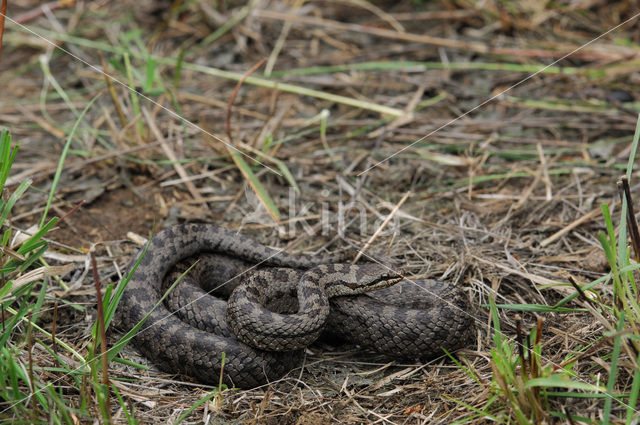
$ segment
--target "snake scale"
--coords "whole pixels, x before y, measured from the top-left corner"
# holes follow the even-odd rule
[[[312,286],[296,285],[305,281],[320,281],[330,286],[336,280],[355,288],[362,282],[375,288],[387,286],[399,280],[399,276],[388,272],[387,268],[370,263],[360,265],[334,264],[339,257],[329,255],[317,256],[293,255],[267,247],[232,230],[206,224],[184,224],[161,231],[152,238],[146,252],[143,248],[130,264],[131,276],[120,301],[118,312],[121,327],[131,329],[149,313],[148,319],[132,340],[140,352],[165,371],[187,375],[205,383],[216,384],[220,378],[223,352],[225,356],[223,379],[226,384],[246,388],[254,387],[279,378],[300,364],[302,357],[300,348],[316,338],[326,322],[326,333],[396,357],[411,358],[427,358],[442,354],[442,349],[455,350],[468,342],[473,330],[473,319],[464,313],[468,308],[466,297],[455,287],[433,280],[405,281],[364,295],[335,297],[330,300],[331,309],[322,306],[321,296]],[[230,295],[237,298],[228,310],[236,308],[237,317],[230,322],[241,337],[234,334],[227,323],[227,301],[205,294],[218,286],[226,297],[241,282],[245,282]],[[285,317],[304,307],[307,311],[305,321],[316,317],[316,324],[307,329],[300,329]],[[158,304],[166,289],[196,258],[200,260],[183,281],[176,286],[165,302]],[[285,342],[273,343],[272,338],[286,338],[289,333],[309,337],[292,346]],[[243,338],[264,348],[293,351],[266,351],[241,342]],[[257,335],[241,335],[251,325],[257,329]],[[270,309],[286,313],[284,318],[274,319]],[[264,308],[248,302],[249,297],[265,304]],[[269,290],[257,291],[256,286],[265,285]],[[244,273],[258,264],[259,270]],[[280,336],[271,338],[272,331],[278,331]]]

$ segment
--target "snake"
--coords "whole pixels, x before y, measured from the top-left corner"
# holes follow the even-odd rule
[[[162,370],[189,376],[203,383],[216,384],[221,381],[233,387],[252,388],[276,380],[300,365],[302,348],[314,341],[322,331],[393,356],[423,358],[442,354],[442,348],[454,350],[467,344],[473,327],[471,318],[457,310],[468,308],[466,298],[456,287],[430,281],[400,282],[402,275],[374,262],[356,265],[341,263],[341,256],[291,254],[266,246],[233,230],[201,222],[173,226],[155,234],[130,263],[128,277],[117,311],[121,328],[129,330],[144,322],[132,338],[135,347]],[[202,259],[180,284],[174,287],[166,303],[161,302],[173,276],[197,257]],[[228,302],[208,295],[213,286],[221,286],[229,292],[235,285]],[[423,294],[426,289],[448,302],[434,302]],[[275,302],[288,299],[288,307],[278,307],[282,314],[274,313]],[[330,294],[329,309],[325,287],[330,293],[333,287],[341,288],[336,294]]]

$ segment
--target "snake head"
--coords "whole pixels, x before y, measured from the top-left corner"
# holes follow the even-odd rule
[[[391,268],[381,264],[375,263],[367,263],[363,264],[355,265],[348,264],[332,265],[334,269],[326,286],[329,296],[356,295],[388,287],[402,280],[403,278],[403,271],[396,268]]]

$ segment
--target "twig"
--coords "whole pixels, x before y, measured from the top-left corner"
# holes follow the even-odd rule
[[[563,236],[570,231],[575,228],[584,223],[589,221],[601,213],[601,209],[597,208],[588,213],[566,226],[562,229],[551,236],[543,240],[540,244],[541,247],[544,247],[548,245]]]
[[[483,43],[468,42],[452,39],[448,39],[419,34],[405,33],[386,29],[376,28],[355,24],[339,22],[331,20],[319,18],[303,16],[299,16],[289,13],[284,13],[268,10],[255,10],[254,14],[260,17],[274,20],[289,21],[299,25],[314,25],[333,29],[341,31],[350,31],[375,35],[381,37],[399,40],[433,45],[441,47],[458,48],[480,53],[487,53],[490,49]]]
[[[7,0],[2,0],[2,3],[0,9],[0,57],[1,59],[2,49],[2,43],[4,31],[5,17],[6,16]]]
[[[73,3],[69,1],[64,1],[56,0],[41,5],[15,17],[15,21],[21,24],[28,22],[44,14],[45,9],[52,11],[58,8],[67,6],[69,5],[64,3]]]
[[[359,259],[367,250],[371,244],[378,236],[381,232],[395,215],[399,209],[409,197],[412,193],[412,191],[408,191],[402,198],[394,207],[371,237],[365,244],[363,248],[359,250],[352,263],[356,263]]]
[[[248,77],[264,63],[265,59],[263,58],[246,72],[237,83],[227,105],[226,127],[226,131],[229,143],[234,143],[232,138],[230,120],[233,102],[234,102],[238,92],[240,88],[246,79]]]
[[[185,181],[185,185],[191,194],[196,200],[201,201],[203,199],[200,193],[190,179],[188,174],[183,166],[178,161],[178,159],[175,153],[169,146],[166,141],[166,140],[158,128],[151,114],[147,108],[142,108],[143,115],[144,115],[152,132],[160,144],[167,157],[173,162],[173,167],[181,178]]]
[[[542,49],[523,49],[504,47],[493,48],[484,43],[470,42],[454,39],[448,39],[413,33],[406,33],[385,29],[306,16],[301,16],[269,10],[256,10],[252,12],[257,16],[268,19],[287,21],[291,21],[299,25],[315,25],[342,31],[349,31],[377,36],[385,38],[449,48],[455,48],[482,54],[490,53],[496,55],[512,55],[518,57],[537,57],[560,58],[575,50],[577,46],[565,45],[548,50]],[[615,48],[611,45],[606,45],[607,51],[602,52],[593,50],[580,49],[583,51],[573,53],[571,57],[589,60],[605,59],[610,60],[622,60],[637,53],[631,49]]]
[[[282,27],[280,35],[277,40],[266,64],[264,74],[266,76],[270,76],[279,54],[283,47],[286,39],[290,31],[292,25],[292,21],[286,21]],[[304,0],[295,0],[291,10],[296,11],[300,8]]]
[[[541,143],[537,143],[536,146],[539,155],[541,167],[541,170],[546,189],[546,200],[549,201],[552,199],[551,181],[549,177],[547,162],[543,150]]]
[[[76,211],[81,207],[84,205],[85,201],[83,200],[77,204],[69,211],[60,218],[56,224],[58,224],[61,222]]]

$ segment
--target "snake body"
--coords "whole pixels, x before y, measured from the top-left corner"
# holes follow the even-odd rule
[[[316,293],[311,289],[295,289],[295,283],[306,280],[330,283],[349,275],[348,282],[368,279],[388,283],[397,281],[399,277],[390,275],[377,266],[367,270],[368,265],[323,264],[336,261],[336,257],[292,255],[269,248],[231,230],[204,224],[187,224],[172,227],[156,234],[151,240],[147,252],[143,249],[131,263],[131,276],[120,301],[118,317],[123,328],[131,329],[149,313],[148,319],[132,339],[137,348],[163,370],[185,374],[205,383],[217,383],[220,378],[223,352],[226,356],[223,378],[227,384],[243,387],[254,387],[278,378],[300,364],[300,351],[269,352],[249,346],[238,339],[226,323],[227,303],[214,297],[200,297],[212,287],[201,288],[191,282],[209,280],[209,286],[218,286],[255,264],[268,268],[237,279],[255,283],[273,283],[271,293],[267,296],[245,286],[244,292],[231,295],[238,298],[232,305],[240,315],[232,321],[241,334],[247,327],[247,321],[254,320],[264,347],[274,349],[270,331],[264,328],[264,323],[275,323],[268,310],[259,310],[257,316],[263,319],[249,319],[244,309],[256,309],[255,304],[247,302],[248,292],[271,308],[270,303],[296,295],[287,307],[279,308],[288,314],[308,303],[307,307],[316,308]],[[355,297],[338,296],[332,299],[328,322],[332,329],[343,328],[344,332],[338,334],[363,345],[384,347],[381,351],[405,357],[426,357],[441,353],[441,345],[450,350],[458,348],[468,340],[471,320],[445,303],[433,303],[425,309],[389,305],[372,297],[361,295]],[[176,287],[169,299],[178,314],[173,314],[160,300],[176,266],[182,261],[197,254],[205,260],[188,276],[195,275],[195,280],[187,279]],[[310,335],[309,341],[316,338],[324,318],[308,330],[287,328],[283,334]],[[374,292],[384,298],[403,297],[402,292],[409,289],[403,281],[398,290],[393,287]],[[456,290],[449,290],[450,300],[454,299],[454,307],[466,308],[465,301]],[[327,316],[327,309],[323,307],[311,314],[316,317]],[[285,322],[280,321],[271,330],[283,331]],[[251,342],[256,338],[254,334],[247,339]],[[437,285],[432,289],[442,292]],[[292,287],[284,282],[294,282]],[[298,345],[286,349],[297,349]]]
[[[341,264],[320,264],[304,272],[294,269],[279,268],[259,271],[248,277],[243,285],[239,286],[231,295],[228,302],[227,313],[227,323],[238,338],[251,346],[268,351],[290,351],[304,348],[316,340],[323,330],[330,312],[329,297],[355,295],[389,286],[401,280],[401,274],[390,271],[387,267],[374,263],[361,265]],[[277,291],[296,293],[297,311],[289,314],[279,314],[263,306],[269,304],[271,300],[278,301]]]

